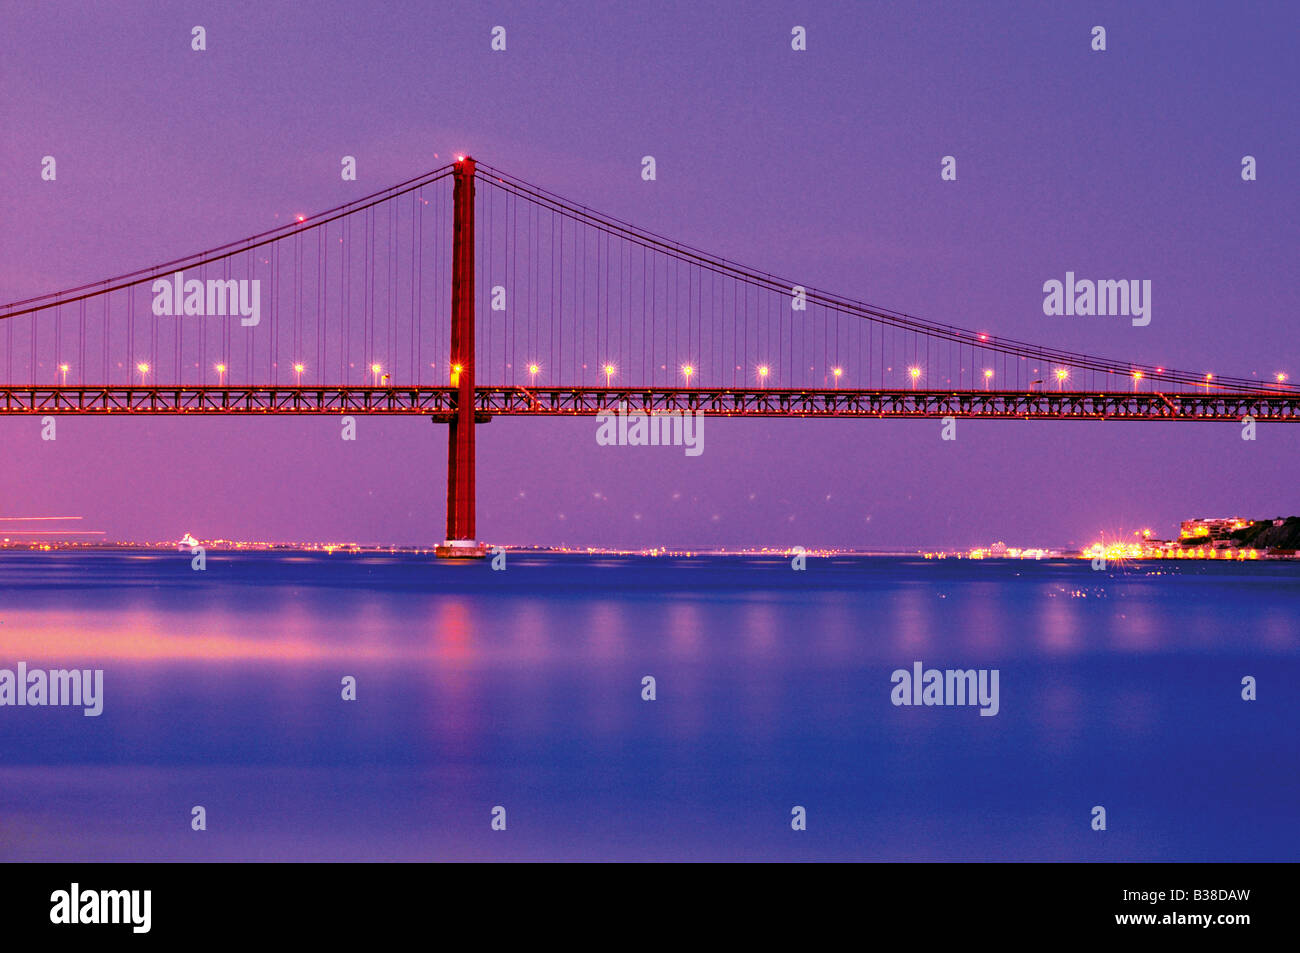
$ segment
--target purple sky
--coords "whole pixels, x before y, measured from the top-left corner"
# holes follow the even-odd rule
[[[0,300],[13,300],[216,245],[393,184],[465,152],[565,196],[732,259],[886,307],[1046,345],[1221,374],[1300,374],[1297,274],[1300,134],[1295,4],[1057,5],[700,3],[259,3],[61,5],[8,2],[0,9]],[[1246,443],[1236,425],[960,421],[957,442],[941,442],[938,422],[707,420],[704,455],[598,447],[590,419],[498,420],[479,430],[479,536],[494,542],[612,545],[840,545],[873,548],[1089,542],[1100,532],[1150,527],[1165,535],[1181,517],[1297,514],[1298,429],[1274,424]],[[361,418],[357,443],[340,442],[337,419],[61,418],[56,442],[41,442],[36,418],[0,417],[0,516],[79,515],[112,538],[226,537],[431,543],[444,535],[446,429],[416,418]],[[1041,284],[1070,270],[1095,277],[1146,278],[1153,282],[1153,322],[1043,316]],[[358,156],[359,182],[340,181],[339,158]],[[940,182],[940,157],[957,156],[958,182]],[[1092,25],[1107,27],[1108,51],[1089,50]],[[1257,156],[1259,181],[1241,181],[1241,157]],[[507,52],[489,51],[489,30],[507,27]],[[808,27],[808,51],[790,51],[793,25]],[[39,179],[45,154],[58,158],[57,183]],[[193,25],[207,28],[207,52],[190,51]],[[657,158],[658,181],[642,182],[639,160]]]

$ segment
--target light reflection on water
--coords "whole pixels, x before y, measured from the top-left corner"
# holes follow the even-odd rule
[[[1292,685],[1300,671],[1300,566],[1278,564],[1092,573],[1087,562],[985,563],[811,557],[802,573],[783,558],[511,556],[507,572],[413,556],[210,554],[206,573],[190,571],[188,556],[0,552],[0,666],[104,667],[106,712],[94,720],[70,710],[0,708],[0,859],[470,859],[474,858],[1289,859],[1300,845],[1300,719]],[[1001,714],[980,718],[976,709],[892,707],[890,673],[917,660],[934,667],[1000,669]],[[188,808],[201,802],[221,821],[207,838],[188,835]],[[1100,839],[1087,825],[1096,802],[1122,820]],[[509,837],[488,831],[488,808],[500,802],[510,808]],[[789,807],[807,805],[811,827],[791,840]],[[1241,675],[1260,677],[1260,702],[1240,701]],[[340,700],[342,676],[358,678],[358,701]],[[657,678],[658,700],[641,701],[642,676]]]

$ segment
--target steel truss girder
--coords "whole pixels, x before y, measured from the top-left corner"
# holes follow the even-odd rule
[[[590,416],[603,411],[657,413],[701,413],[711,416],[765,417],[1041,419],[1045,420],[1238,421],[1249,415],[1259,422],[1300,422],[1300,393],[1190,393],[917,391],[808,390],[788,389],[550,387],[476,387],[476,419],[494,416]],[[159,415],[356,414],[426,415],[445,422],[457,411],[457,391],[449,387],[242,387],[126,386],[100,387],[0,386],[0,415],[56,415],[145,414]]]

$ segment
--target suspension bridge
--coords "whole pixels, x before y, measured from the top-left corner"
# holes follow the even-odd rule
[[[1186,421],[1300,421],[1300,390],[1282,378],[1263,381],[1114,360],[1022,342],[878,307],[747,267],[587,208],[468,156],[351,203],[228,244],[107,279],[0,306],[1,414],[415,414],[449,426],[446,555],[475,553],[475,427],[497,415],[593,415],[603,411],[690,412],[727,416]]]

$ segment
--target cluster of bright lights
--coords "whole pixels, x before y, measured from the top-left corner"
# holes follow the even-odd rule
[[[1124,542],[1097,542],[1085,550],[1083,554],[1086,559],[1103,558],[1108,562],[1121,562],[1126,559],[1135,559],[1140,558],[1148,551],[1141,544]]]

